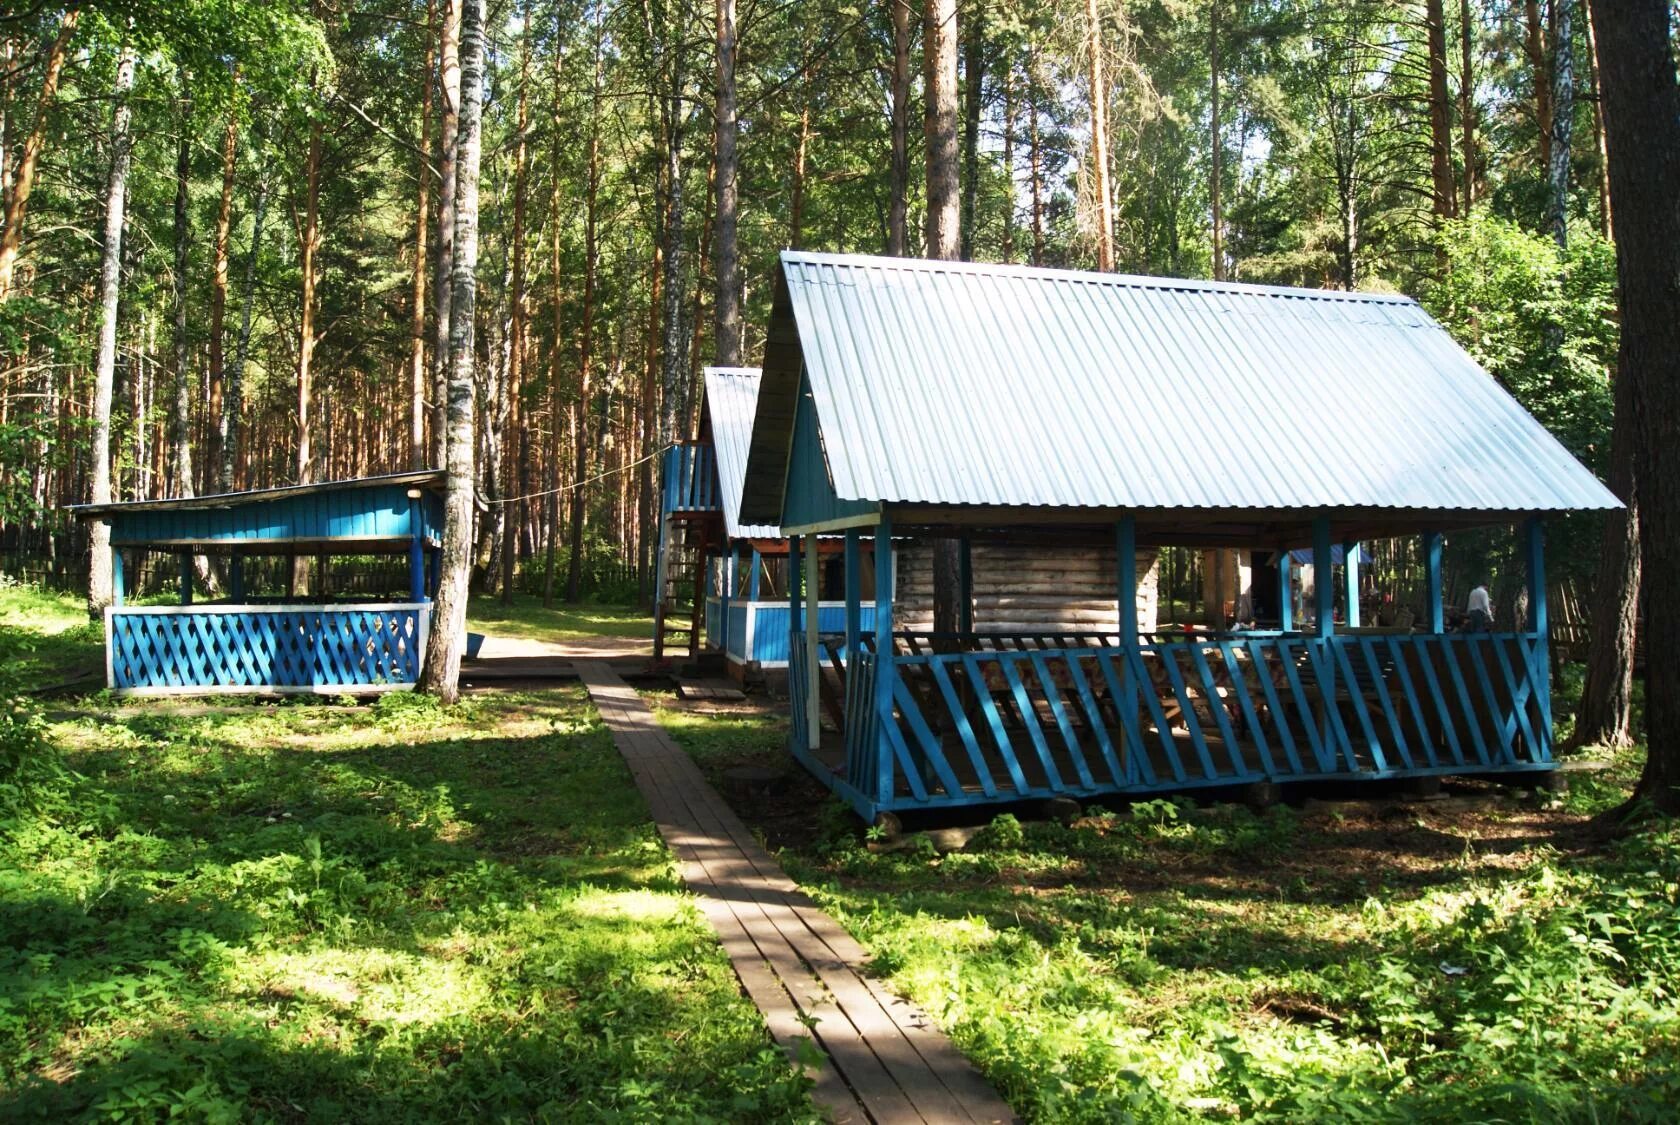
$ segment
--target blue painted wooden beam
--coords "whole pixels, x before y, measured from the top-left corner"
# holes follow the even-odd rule
[[[1318,637],[1329,637],[1333,632],[1334,588],[1331,535],[1328,517],[1317,517],[1313,523],[1315,628]]]
[[[845,657],[848,668],[853,664],[861,633],[861,584],[860,533],[855,527],[845,531],[844,550],[845,604]]]
[[[1280,631],[1286,632],[1294,631],[1293,556],[1289,550],[1285,549],[1279,552],[1278,570],[1279,582],[1279,613]]]
[[[112,580],[112,588],[113,604],[117,606],[123,606],[125,598],[125,581],[122,549],[114,546],[111,549]]]
[[[756,603],[759,599],[761,574],[763,567],[760,551],[755,547],[751,551],[750,563],[751,567],[748,585],[748,601]]]
[[[1423,540],[1426,574],[1426,595],[1428,627],[1430,632],[1436,634],[1444,633],[1445,629],[1442,575],[1443,537],[1439,531],[1426,532]]]
[[[193,556],[190,551],[179,553],[180,565],[179,592],[181,605],[191,605],[193,601],[193,581],[194,575]]]
[[[409,553],[410,600],[417,603],[424,601],[426,596],[425,557],[425,546],[423,536],[423,521],[420,497],[410,499],[410,519],[412,523]]]
[[[1345,596],[1344,621],[1347,627],[1354,628],[1360,626],[1359,544],[1355,542],[1343,543]]]
[[[890,803],[894,790],[893,753],[888,729],[894,722],[894,693],[897,676],[893,658],[893,555],[890,520],[884,513],[875,530],[875,598],[876,680],[874,701],[876,709],[876,788],[872,795],[879,807]]]
[[[244,581],[243,556],[235,553],[231,558],[229,568],[230,590],[230,598],[235,603],[243,603],[246,597]]]
[[[723,562],[723,577],[720,604],[720,623],[718,644],[719,650],[727,653],[729,647],[729,634],[730,608],[735,585],[738,549],[733,543],[727,546]]]
[[[788,550],[786,580],[789,609],[790,654],[797,640],[793,635],[801,629],[801,545],[798,537],[790,537]]]
[[[964,535],[959,541],[959,630],[964,633],[972,633],[974,628],[973,615],[973,578],[972,545],[970,539]]]
[[[1135,644],[1139,632],[1136,601],[1137,578],[1136,563],[1136,534],[1135,517],[1129,514],[1118,520],[1116,531],[1117,586],[1116,591],[1120,639],[1122,644]]]
[[[1526,522],[1524,526],[1529,602],[1530,631],[1545,639],[1549,634],[1549,612],[1547,598],[1544,553],[1544,529],[1540,517],[1533,517]]]

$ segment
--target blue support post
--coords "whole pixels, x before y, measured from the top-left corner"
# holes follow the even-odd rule
[[[1318,636],[1327,637],[1333,633],[1334,586],[1330,527],[1327,517],[1317,517],[1313,524],[1315,629]]]
[[[113,605],[123,606],[125,598],[125,581],[122,549],[112,545],[111,550]]]
[[[1122,645],[1135,645],[1139,633],[1136,600],[1137,577],[1136,568],[1136,539],[1135,516],[1125,515],[1118,521],[1116,532],[1117,585],[1116,590],[1119,634]]]
[[[720,602],[719,650],[728,653],[730,608],[736,578],[737,548],[731,543],[727,548],[723,561],[723,578]]]
[[[844,546],[845,608],[845,658],[848,671],[853,663],[859,642],[861,630],[861,589],[860,532],[855,528],[846,530]]]
[[[422,501],[417,497],[410,500],[411,532],[409,550],[410,601],[417,603],[426,601],[425,547],[422,528]]]
[[[1359,547],[1358,542],[1348,542],[1343,544],[1344,560],[1345,600],[1344,622],[1348,628],[1357,628],[1360,624]]]
[[[179,582],[180,604],[184,606],[190,606],[193,601],[193,554],[189,551],[180,553],[180,575]]]
[[[1524,524],[1528,579],[1530,631],[1538,635],[1543,643],[1549,636],[1549,617],[1544,560],[1544,539],[1543,526],[1539,517],[1533,517]]]
[[[243,556],[235,554],[231,557],[229,568],[230,590],[230,599],[236,604],[245,602],[245,591],[243,565]]]
[[[1424,535],[1424,550],[1426,570],[1426,593],[1428,626],[1431,633],[1440,634],[1445,632],[1444,595],[1442,579],[1443,538],[1441,533],[1432,531]]]
[[[760,580],[763,567],[761,554],[755,546],[751,551],[751,570],[748,585],[748,602],[758,602],[760,593]]]
[[[1280,631],[1287,633],[1293,631],[1294,627],[1293,556],[1287,548],[1279,551],[1278,571],[1279,577],[1279,613]]]
[[[789,651],[791,655],[795,642],[794,633],[798,632],[801,626],[801,545],[798,537],[789,537],[788,546],[786,584],[790,610],[789,615]]]
[[[892,621],[893,617],[893,559],[890,521],[884,512],[875,532],[875,588],[876,680],[874,701],[876,709],[876,792],[872,795],[878,807],[891,801],[894,785],[893,758],[888,728],[894,721],[894,698],[896,671],[893,661]]]
[[[974,628],[973,615],[973,574],[971,541],[966,535],[959,539],[959,630],[965,634],[972,633]]]

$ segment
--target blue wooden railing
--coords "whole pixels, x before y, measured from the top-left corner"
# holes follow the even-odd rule
[[[324,693],[373,691],[414,686],[418,678],[429,628],[431,605],[418,602],[372,605],[318,606],[213,605],[193,607],[111,607],[106,616],[108,685],[117,692],[141,694],[278,693]]]
[[[886,670],[872,651],[861,652],[846,679],[844,795],[863,811],[1000,802],[1056,795],[1134,794],[1252,783],[1554,769],[1546,640],[1539,634],[1398,634],[1353,632],[1324,638],[1294,633],[1144,635],[1127,645],[1114,635],[973,635],[944,637],[900,633]],[[803,721],[802,657],[789,669],[796,724]],[[891,721],[883,722],[876,695],[886,683],[892,691]]]
[[[665,451],[662,460],[662,510],[663,514],[720,512],[721,508],[714,450],[709,443],[675,445]]]

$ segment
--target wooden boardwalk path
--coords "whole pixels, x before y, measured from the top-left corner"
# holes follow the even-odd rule
[[[604,662],[578,661],[575,666],[648,802],[659,831],[679,859],[683,875],[721,941],[746,992],[763,1013],[773,1039],[813,1073],[815,1102],[837,1122],[992,1122],[1016,1120],[1009,1107],[927,1016],[859,971],[868,956],[858,943],[796,887],[705,779],[690,757],[666,735],[645,703]]]

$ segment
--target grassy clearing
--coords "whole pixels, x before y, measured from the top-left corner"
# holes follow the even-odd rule
[[[65,681],[86,672],[103,677],[103,626],[88,619],[85,601],[80,596],[46,592],[35,587],[15,584],[0,578],[0,690],[9,681],[43,686]]]
[[[544,608],[539,597],[517,594],[511,606],[504,606],[498,597],[482,596],[472,599],[469,610],[469,628],[502,636],[550,642],[598,637],[617,637],[645,639],[651,636],[651,617],[631,607],[595,605]]]
[[[1068,827],[1000,818],[963,851],[939,856],[925,839],[894,853],[872,848],[814,787],[801,782],[770,809],[745,810],[782,849],[784,864],[868,947],[893,987],[927,1008],[1030,1120],[1064,1122],[1305,1119],[1519,1121],[1669,1120],[1680,1099],[1680,834],[1670,829],[1607,846],[1584,832],[1587,816],[1623,798],[1637,769],[1636,756],[1622,756],[1608,773],[1579,776],[1569,797],[1545,806],[1468,788],[1475,798],[1406,804],[1348,803],[1256,813],[1154,801],[1090,815]],[[663,721],[706,767],[779,760],[786,727],[775,713],[706,716],[667,705]],[[784,805],[803,805],[806,832],[791,832]]]
[[[687,898],[610,738],[578,689],[477,697],[447,710],[422,697],[389,695],[373,706],[284,705],[56,703],[46,722],[8,700],[0,710],[0,1118],[246,1120],[620,1119],[801,1120],[812,1116],[802,1082],[770,1043],[713,936]]]

